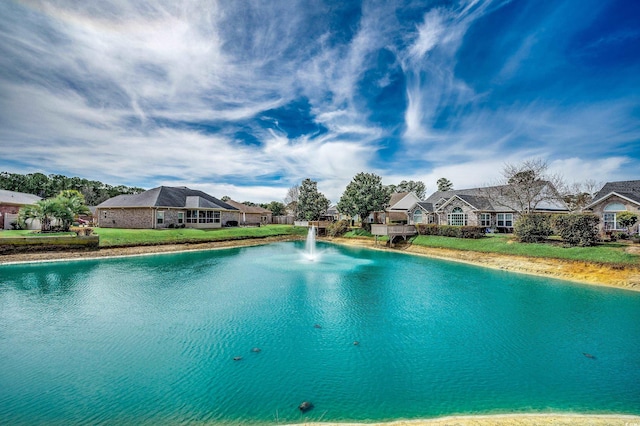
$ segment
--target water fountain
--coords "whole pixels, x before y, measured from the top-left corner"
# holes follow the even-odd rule
[[[316,260],[316,229],[313,224],[309,229],[307,236],[305,248],[305,256],[307,260],[312,261]]]

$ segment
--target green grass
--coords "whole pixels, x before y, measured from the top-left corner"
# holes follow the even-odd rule
[[[429,247],[492,253],[509,254],[533,257],[550,258],[614,264],[640,264],[640,256],[625,252],[625,245],[617,243],[605,243],[590,247],[564,247],[557,243],[521,243],[510,240],[511,236],[502,234],[493,234],[480,239],[464,239],[436,236],[418,236],[413,239],[413,244]]]
[[[266,225],[268,226],[242,228],[238,227],[215,229],[198,229],[188,228],[155,230],[151,229],[94,228],[95,233],[100,236],[100,247],[127,246],[179,243],[221,241],[227,240],[287,235],[298,235],[302,236],[307,234],[307,229],[288,225]],[[29,231],[0,231],[0,237],[39,235]],[[61,235],[70,235],[68,232]]]

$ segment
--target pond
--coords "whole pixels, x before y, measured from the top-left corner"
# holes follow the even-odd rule
[[[564,412],[640,414],[640,293],[539,278],[401,254],[318,244],[315,260],[303,256],[303,243],[295,242],[233,249],[124,258],[0,267],[0,424],[144,424],[173,423],[268,424],[313,421],[381,421],[450,415],[532,412]],[[297,409],[304,400],[315,406],[304,414]]]

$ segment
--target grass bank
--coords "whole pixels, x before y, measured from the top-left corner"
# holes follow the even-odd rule
[[[413,244],[426,247],[480,252],[485,253],[495,253],[530,257],[568,260],[612,264],[640,265],[640,255],[631,253],[626,250],[630,245],[619,243],[604,243],[591,247],[563,247],[560,242],[553,241],[545,243],[520,243],[512,240],[510,235],[502,234],[492,234],[480,239],[464,239],[436,236],[417,236],[412,240]]]
[[[95,233],[100,235],[100,248],[172,244],[209,242],[280,236],[304,236],[307,232],[307,228],[295,227],[288,225],[268,225],[259,227],[240,227],[213,229],[198,229],[190,228],[168,229],[130,229],[108,228],[94,228]],[[39,235],[29,231],[4,231],[0,233],[0,237]]]

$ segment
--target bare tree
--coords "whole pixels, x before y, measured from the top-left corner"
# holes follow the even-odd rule
[[[562,195],[565,191],[562,177],[558,174],[548,173],[548,165],[543,159],[533,159],[517,164],[505,164],[499,185],[483,188],[483,194],[489,198],[493,204],[524,214],[534,211],[542,205],[563,205]]]
[[[593,199],[596,194],[603,185],[603,182],[597,182],[591,178],[583,182],[574,182],[568,189],[563,198],[569,210],[573,212],[582,211]]]
[[[297,183],[287,190],[287,193],[284,199],[284,203],[286,207],[287,213],[294,215],[296,214],[300,195],[300,187]]]

